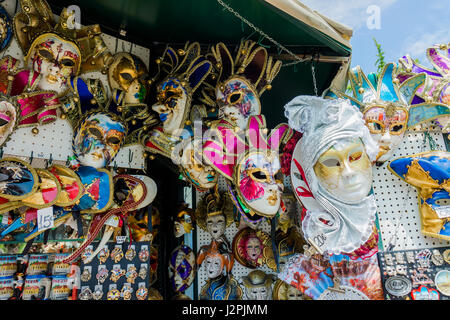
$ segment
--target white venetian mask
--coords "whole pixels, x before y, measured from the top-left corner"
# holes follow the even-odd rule
[[[206,257],[204,262],[205,266],[206,273],[208,278],[212,279],[216,278],[220,275],[222,274],[223,266],[222,260],[219,256],[215,255],[210,255]]]
[[[38,88],[42,90],[49,90],[54,91],[58,94],[64,93],[67,88],[67,82],[71,76],[77,75],[79,71],[81,59],[81,54],[78,47],[72,42],[64,40],[53,34],[43,34],[34,41],[28,55],[24,58],[28,67],[41,74],[41,77],[38,84]]]
[[[207,232],[211,235],[213,239],[217,240],[224,234],[226,227],[226,218],[224,215],[220,214],[215,214],[217,215],[209,215],[206,219],[206,228]]]

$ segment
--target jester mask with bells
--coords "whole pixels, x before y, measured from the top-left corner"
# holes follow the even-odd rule
[[[373,138],[377,143],[379,147],[379,152],[375,162],[382,163],[390,159],[395,149],[402,140],[405,132],[410,127],[426,120],[422,118],[417,118],[415,110],[410,108],[414,94],[418,87],[425,81],[425,75],[419,75],[400,85],[398,79],[394,78],[397,71],[397,66],[392,63],[388,63],[384,68],[379,78],[374,74],[365,75],[359,66],[352,69],[349,73],[350,83],[352,90],[353,96],[351,97],[342,92],[338,92],[332,90],[328,93],[328,97],[339,97],[345,99],[349,99],[352,104],[359,108],[362,113],[366,124]]]
[[[231,198],[237,207],[243,218],[253,222],[261,220],[265,217],[271,218],[276,215],[280,207],[283,184],[280,172],[280,163],[278,155],[278,150],[281,144],[288,140],[292,132],[286,124],[280,124],[266,136],[267,131],[264,115],[250,117],[248,123],[248,130],[237,132],[228,122],[221,120],[215,124],[210,136],[203,145],[204,159],[217,170],[227,181]]]
[[[229,274],[233,268],[234,262],[234,257],[227,249],[223,247],[221,243],[214,240],[212,240],[210,244],[202,246],[199,251],[197,257],[197,264],[200,268],[203,262],[206,274],[209,279],[213,279],[218,277],[224,274]]]
[[[291,180],[295,195],[304,207],[302,229],[305,239],[323,252],[327,251],[332,254],[350,253],[362,246],[372,234],[376,211],[375,197],[370,193],[372,185],[372,162],[378,153],[378,148],[363,120],[361,113],[346,100],[340,99],[333,100],[307,96],[298,96],[285,106],[285,114],[292,128],[303,133],[293,152],[291,168]]]
[[[271,89],[271,83],[278,73],[281,67],[281,61],[273,61],[272,57],[268,56],[267,50],[251,40],[242,41],[235,57],[233,57],[227,47],[223,43],[219,43],[211,49],[212,51],[210,58],[215,69],[211,75],[207,82],[211,106],[219,106],[219,118],[224,118],[234,126],[243,130],[246,129],[248,122],[250,116],[261,114],[261,106],[260,97],[264,91]]]
[[[104,70],[110,62],[111,56],[101,37],[100,25],[94,25],[76,29],[72,24],[74,20],[75,11],[70,12],[66,7],[62,11],[57,24],[54,19],[52,11],[45,0],[21,0],[20,3],[22,11],[14,17],[14,26],[16,37],[25,57],[25,66],[41,75],[37,85],[37,89],[54,91],[60,95],[67,89],[67,83],[70,76],[75,76],[85,72]]]
[[[415,94],[412,105],[423,113],[427,113],[427,118],[432,119],[436,119],[440,126],[445,127],[450,119],[450,114],[448,107],[450,104],[450,86],[449,82],[450,66],[450,50],[449,46],[444,44],[435,46],[427,49],[427,57],[433,67],[431,69],[419,64],[408,55],[399,59],[399,64],[403,67],[397,76],[401,83],[419,74],[426,73],[426,80],[418,89]],[[447,126],[446,131],[450,130]]]
[[[391,162],[388,167],[390,171],[403,180],[416,188],[418,192],[418,201],[421,223],[421,232],[425,235],[450,241],[450,187],[449,183],[450,179],[450,153],[443,151],[430,151],[395,159]]]

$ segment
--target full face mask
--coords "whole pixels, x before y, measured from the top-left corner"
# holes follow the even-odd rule
[[[206,274],[209,279],[214,279],[222,275],[224,271],[227,275],[231,270],[234,264],[234,257],[220,244],[222,243],[212,240],[210,244],[201,247],[197,256],[197,265],[201,266],[203,262],[205,265],[205,270]]]
[[[299,96],[286,105],[285,112],[291,127],[303,133],[293,152],[291,168],[291,180],[295,195],[304,207],[302,217],[302,230],[306,240],[322,251],[327,251],[333,254],[353,252],[365,243],[373,233],[373,227],[376,211],[375,199],[370,193],[372,182],[372,163],[379,151],[377,146],[363,120],[360,112],[346,100],[339,99],[334,100],[305,96]]]
[[[426,77],[422,74],[414,77],[399,86],[399,80],[395,76],[397,73],[397,66],[392,63],[388,63],[384,68],[378,79],[374,74],[365,75],[359,66],[355,67],[349,72],[350,82],[353,94],[352,98],[341,91],[331,91],[327,93],[327,98],[334,98],[338,97],[349,100],[352,104],[359,108],[363,115],[363,118],[373,138],[379,146],[379,152],[376,159],[376,163],[382,163],[390,159],[397,146],[401,143],[406,130],[418,124],[430,119],[422,114],[418,115],[417,109],[410,109],[415,92],[424,81]]]
[[[268,234],[260,230],[256,231],[248,227],[240,230],[233,238],[232,248],[234,256],[240,264],[248,268],[254,269],[265,264],[270,268],[276,270],[276,265],[274,257],[270,238]]]
[[[2,6],[0,6],[0,51],[2,51],[6,49],[9,45],[14,35],[13,34],[12,20],[5,8]]]
[[[17,103],[12,100],[2,96],[0,99],[0,147],[6,143],[20,121],[20,112]]]
[[[169,261],[169,265],[168,269],[169,277],[173,289],[177,292],[183,292],[191,285],[195,278],[196,270],[196,266],[195,255],[189,247],[185,245],[181,245],[175,249],[172,253]]]
[[[418,200],[421,224],[421,232],[425,235],[446,240],[450,240],[450,223],[449,216],[450,199],[448,182],[450,177],[450,153],[442,151],[430,151],[395,159],[388,165],[388,169],[397,176],[417,189],[418,193]]]
[[[85,117],[85,118],[76,129],[74,133],[73,144],[74,153],[78,160],[82,165],[89,166],[96,168],[101,168],[109,165],[116,155],[123,144],[126,134],[126,128],[123,123],[111,114],[103,113],[93,113]]]
[[[252,221],[260,220],[264,217],[272,218],[276,215],[280,207],[282,193],[283,189],[282,178],[279,174],[280,166],[278,155],[278,149],[281,143],[289,138],[291,132],[287,125],[282,124],[276,127],[266,139],[265,133],[265,119],[263,115],[250,117],[247,131],[245,136],[238,133],[226,122],[219,122],[215,127],[214,135],[207,139],[203,146],[203,152],[206,161],[212,165],[221,175],[228,179],[231,198],[244,218]]]
[[[138,57],[129,53],[123,52],[114,54],[112,63],[108,69],[108,79],[110,86],[113,90],[113,98],[120,104],[124,103],[127,104],[143,103],[147,95],[147,83],[148,71],[144,62]]]
[[[245,293],[248,300],[272,300],[272,285],[274,280],[274,276],[270,274],[266,274],[266,273],[260,270],[253,270],[248,275],[243,277],[243,282],[245,289]]]
[[[215,69],[215,73],[212,78],[210,83],[211,87],[210,92],[215,95],[214,100],[219,109],[219,118],[225,119],[234,126],[243,130],[247,128],[248,121],[250,116],[261,114],[261,106],[260,97],[264,91],[271,89],[271,83],[278,73],[281,66],[281,61],[274,61],[268,54],[265,48],[257,45],[254,41],[248,40],[242,42],[234,58],[224,43],[218,43],[212,50],[212,55],[211,60]]]

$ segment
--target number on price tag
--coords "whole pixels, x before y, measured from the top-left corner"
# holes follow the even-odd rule
[[[48,207],[41,209],[37,210],[37,212],[38,230],[40,231],[52,228],[54,227],[53,207]]]

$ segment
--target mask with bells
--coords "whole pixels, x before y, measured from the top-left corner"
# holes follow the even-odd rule
[[[379,147],[379,152],[375,161],[381,163],[390,160],[396,148],[402,140],[405,132],[409,128],[413,127],[420,123],[431,120],[430,116],[434,114],[434,110],[440,107],[430,104],[412,107],[412,102],[416,92],[425,80],[425,74],[420,74],[410,78],[401,84],[396,76],[398,72],[396,64],[388,63],[384,68],[378,79],[374,74],[365,75],[359,66],[353,68],[349,74],[353,94],[352,98],[342,92],[332,90],[328,93],[328,97],[338,97],[350,100],[352,104],[359,108],[362,113],[366,124],[373,138],[377,143]],[[429,111],[423,112],[424,108]]]
[[[51,90],[61,95],[66,91],[69,78],[87,72],[104,70],[111,60],[111,55],[102,39],[99,25],[88,26],[78,29],[71,27],[72,22],[75,11],[70,12],[67,7],[62,10],[58,23],[54,21],[52,12],[46,1],[28,0],[20,0],[22,11],[15,16],[14,23],[16,37],[24,54],[26,67],[42,75],[37,86],[41,90]]]
[[[253,270],[248,275],[243,277],[243,282],[245,289],[245,293],[248,300],[272,300],[272,285],[275,279],[275,276],[271,274],[267,274],[260,270]]]
[[[219,43],[213,48],[210,58],[215,69],[207,81],[207,86],[204,91],[210,96],[210,105],[219,107],[219,118],[225,119],[234,126],[243,130],[247,128],[248,121],[250,116],[261,114],[261,106],[260,97],[264,91],[271,89],[271,83],[278,73],[281,67],[281,61],[274,61],[268,54],[265,48],[257,45],[253,40],[242,41],[234,59],[224,43]]]
[[[370,193],[372,182],[372,163],[379,151],[377,146],[363,120],[360,112],[346,100],[338,99],[332,100],[307,96],[298,96],[284,107],[291,127],[303,133],[293,152],[291,170],[291,179],[295,195],[304,207],[301,222],[303,235],[307,241],[312,242],[320,250],[335,254],[352,252],[362,246],[372,236],[376,209],[375,197]]]
[[[271,218],[276,215],[280,207],[283,185],[278,154],[278,147],[289,138],[292,132],[287,125],[281,124],[271,131],[269,136],[264,135],[267,132],[264,115],[250,117],[245,135],[242,130],[239,134],[227,122],[219,121],[213,129],[214,136],[207,138],[203,146],[205,161],[214,167],[216,171],[226,178],[228,184],[231,197],[236,206],[244,219],[254,222],[260,220],[264,217]],[[256,224],[246,223],[251,227]]]

